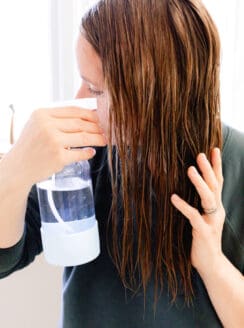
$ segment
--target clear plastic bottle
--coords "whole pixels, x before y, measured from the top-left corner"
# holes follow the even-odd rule
[[[41,229],[41,233],[45,257],[48,262],[55,265],[68,266],[74,266],[89,262],[97,257],[100,252],[98,225],[95,215],[92,182],[90,176],[90,169],[88,161],[83,161],[66,166],[61,172],[57,173],[47,180],[37,184],[38,197],[39,201],[42,224]]]

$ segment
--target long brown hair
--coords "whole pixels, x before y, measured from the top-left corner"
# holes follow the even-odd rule
[[[101,58],[106,86],[110,96],[110,126],[115,136],[116,142],[115,152],[109,147],[109,161],[111,169],[113,198],[111,212],[110,253],[125,286],[135,291],[142,285],[144,292],[144,305],[147,285],[150,279],[154,277],[155,291],[155,306],[165,282],[175,302],[179,290],[184,290],[185,300],[189,303],[194,294],[192,279],[192,267],[190,258],[192,237],[190,223],[171,205],[170,198],[173,193],[177,193],[193,206],[201,210],[200,199],[185,173],[190,165],[196,165],[196,155],[203,151],[209,157],[212,147],[221,147],[221,126],[219,114],[219,69],[220,45],[217,29],[203,4],[198,0],[101,0],[82,19],[82,32]]]

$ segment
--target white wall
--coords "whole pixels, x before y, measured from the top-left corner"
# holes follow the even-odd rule
[[[228,124],[244,132],[244,114],[243,105],[244,77],[244,47],[243,38],[244,22],[243,18],[244,12],[244,0],[235,0],[231,1],[225,0],[203,0],[203,2],[207,7],[217,25],[220,34],[222,50],[221,59],[221,103],[222,119]]]
[[[4,279],[0,279],[0,328],[53,328],[58,327],[61,303],[62,268],[52,266],[46,263],[43,255],[39,255],[32,264],[22,270],[16,272]]]

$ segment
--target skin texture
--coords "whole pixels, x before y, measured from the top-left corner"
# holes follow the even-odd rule
[[[93,96],[97,98],[98,109],[97,112],[100,124],[106,135],[108,134],[109,125],[108,100],[108,93],[105,89],[103,73],[102,64],[100,59],[92,47],[84,37],[80,35],[77,40],[77,46],[76,51],[78,67],[81,79],[81,85],[77,93],[76,98],[82,98],[89,97]]]

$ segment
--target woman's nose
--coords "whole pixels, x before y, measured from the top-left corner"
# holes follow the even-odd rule
[[[76,94],[75,99],[84,98],[89,98],[90,96],[88,88],[83,84],[82,83]]]

